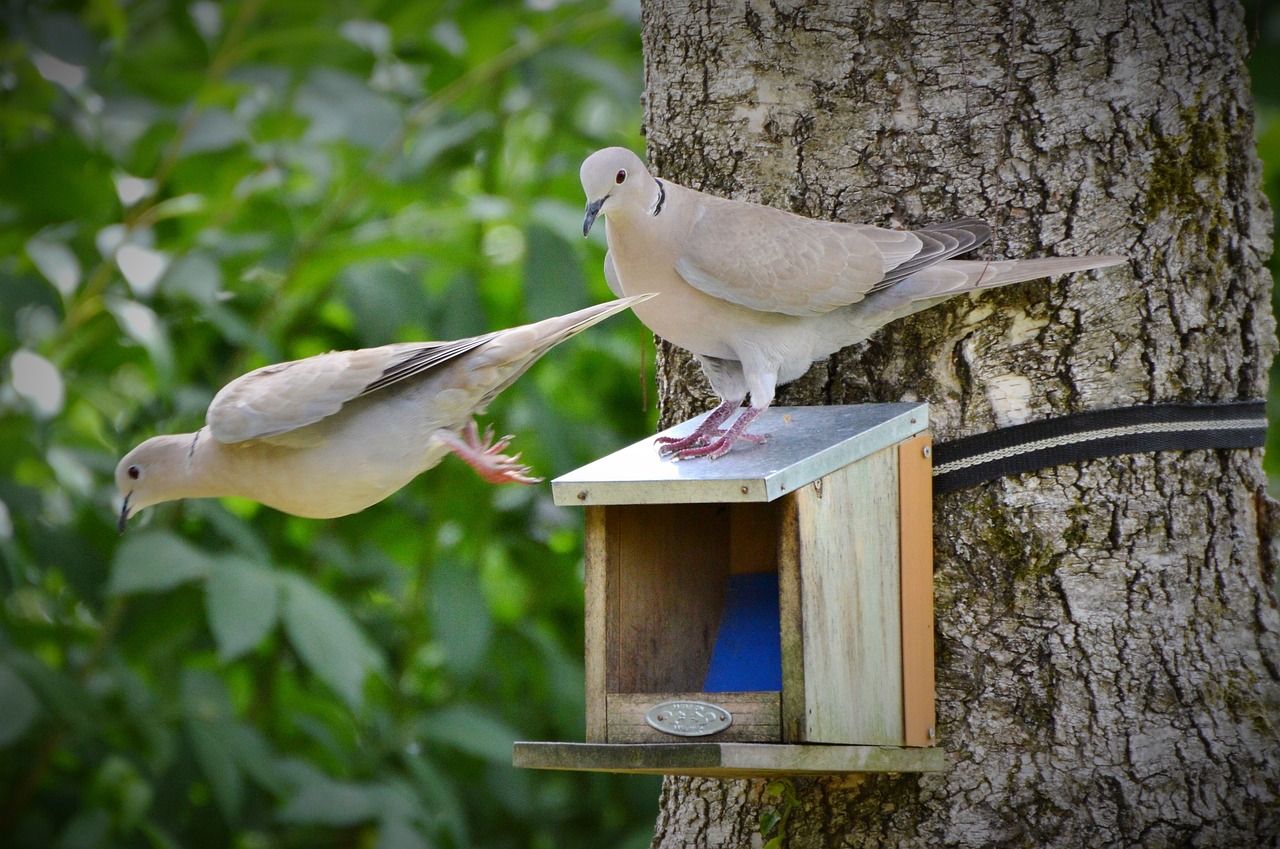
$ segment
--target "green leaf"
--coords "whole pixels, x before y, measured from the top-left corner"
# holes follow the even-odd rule
[[[182,678],[182,703],[187,734],[196,760],[210,787],[215,801],[229,825],[235,823],[238,817],[243,793],[243,781],[234,759],[229,732],[233,715],[230,698],[221,680],[208,672],[188,670]]]
[[[333,68],[317,68],[310,73],[297,94],[296,110],[310,119],[311,123],[305,137],[308,142],[344,141],[352,145],[376,150],[382,147],[399,127],[401,121],[397,109],[387,99],[375,93],[354,76]]]
[[[270,742],[256,727],[238,721],[227,724],[224,741],[242,772],[258,784],[277,795],[283,795],[284,783]]]
[[[246,136],[245,131],[227,110],[220,108],[207,108],[199,112],[194,122],[180,143],[180,153],[184,156],[200,153],[212,152],[226,149],[242,142]]]
[[[277,617],[277,580],[272,571],[241,557],[230,556],[220,558],[208,576],[205,583],[208,623],[217,643],[219,658],[225,662],[235,659],[259,644],[275,624]]]
[[[79,260],[71,249],[62,242],[38,236],[27,241],[25,248],[28,256],[39,271],[65,298],[70,298],[79,287],[82,276],[82,270]]]
[[[586,280],[572,248],[562,237],[542,224],[531,224],[525,231],[526,251],[524,268],[526,301],[528,314],[535,320],[571,312],[589,305],[590,301]]]
[[[377,841],[375,845],[376,849],[431,849],[431,844],[409,821],[398,817],[389,817],[384,819],[379,829]]]
[[[126,535],[124,542],[116,549],[107,591],[114,596],[140,592],[164,592],[190,581],[205,577],[211,571],[212,563],[206,554],[194,548],[175,535],[166,531],[150,531]]]
[[[465,846],[471,844],[465,809],[456,787],[439,767],[422,755],[415,753],[405,754],[403,761],[426,807],[435,817],[439,825],[449,833],[457,846]]]
[[[6,746],[16,741],[25,735],[40,714],[40,702],[28,684],[9,665],[0,665],[0,746]]]
[[[458,673],[468,677],[477,670],[488,649],[493,631],[493,621],[476,573],[451,560],[438,564],[431,577],[431,605],[435,638],[443,646],[445,662]]]
[[[289,800],[279,814],[279,819],[286,822],[336,826],[347,826],[369,821],[378,816],[376,800],[367,787],[352,783],[334,781],[325,777],[305,783]]]
[[[436,712],[423,717],[415,726],[421,738],[445,745],[492,762],[510,766],[513,746],[518,735],[514,729],[473,705],[463,704]]]
[[[105,846],[111,825],[111,818],[108,812],[99,807],[86,807],[74,813],[54,844],[52,849],[95,849]]]
[[[281,580],[284,595],[283,618],[287,634],[296,651],[311,670],[337,692],[355,710],[361,706],[364,680],[367,673],[382,668],[382,657],[369,642],[362,631],[341,606],[307,580],[293,575],[284,575]]]
[[[61,671],[53,669],[32,655],[24,652],[12,652],[6,658],[9,665],[23,676],[25,680],[39,696],[43,703],[50,707],[59,719],[69,724],[77,733],[87,733],[92,730],[96,717],[95,702],[75,680]]]

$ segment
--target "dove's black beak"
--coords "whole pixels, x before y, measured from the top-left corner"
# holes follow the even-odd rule
[[[595,201],[589,202],[586,207],[585,216],[583,224],[583,233],[585,238],[588,235],[591,228],[608,196],[607,194],[605,197]]]
[[[118,533],[123,534],[125,530],[127,522],[130,517],[129,502],[130,493],[125,495],[122,506],[118,522]]]

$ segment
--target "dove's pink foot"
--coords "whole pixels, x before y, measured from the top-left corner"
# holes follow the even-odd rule
[[[766,441],[766,436],[747,433],[746,428],[763,412],[763,408],[747,407],[730,428],[724,429],[718,427],[725,417],[716,418],[721,408],[717,409],[692,435],[679,439],[665,438],[659,450],[664,456],[670,454],[676,461],[701,457],[716,459],[729,452],[734,444],[739,441],[762,443]],[[729,413],[735,408],[730,406]]]
[[[684,437],[656,437],[655,442],[661,456],[675,454],[680,451],[705,444],[713,437],[724,435],[719,426],[741,405],[741,400],[723,402],[707,416],[694,432]]]
[[[451,439],[446,440],[452,452],[473,468],[482,479],[495,484],[508,483],[534,484],[540,482],[542,478],[530,476],[530,467],[518,463],[520,455],[508,456],[501,453],[513,438],[509,435],[494,442],[492,427],[487,428],[483,437],[480,436],[476,422],[471,419],[464,428],[460,438],[450,433]]]

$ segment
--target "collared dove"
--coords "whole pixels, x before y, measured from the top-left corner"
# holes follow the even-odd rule
[[[114,476],[123,501],[120,517],[121,531],[131,514],[150,505],[182,498],[240,496],[304,518],[332,518],[360,511],[390,495],[453,452],[489,482],[538,483],[517,459],[502,454],[511,437],[494,440],[490,430],[482,439],[472,418],[552,347],[610,316],[653,296],[647,295],[617,300],[535,323],[450,342],[401,343],[352,351],[338,351],[256,369],[219,390],[207,411],[205,427],[192,433],[152,437],[128,453],[119,463]]]
[[[990,226],[974,218],[909,231],[810,219],[758,204],[715,197],[652,176],[632,151],[615,147],[598,151],[585,159],[579,175],[588,201],[582,230],[586,236],[598,214],[605,216],[608,249],[603,271],[615,295],[656,292],[664,296],[634,309],[641,321],[657,335],[695,354],[721,403],[688,438],[660,440],[659,450],[678,459],[723,456],[737,440],[763,441],[746,428],[772,402],[776,387],[802,376],[812,363],[867,338],[883,325],[968,291],[1123,263],[1126,257],[1113,255],[971,262],[951,258],[983,244],[990,236]],[[730,427],[721,427],[750,394],[750,405]]]

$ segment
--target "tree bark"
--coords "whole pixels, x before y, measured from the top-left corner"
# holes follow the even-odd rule
[[[1242,7],[1226,0],[983,3],[891,0],[828,3],[645,1],[646,132],[653,173],[715,194],[759,201],[812,217],[914,226],[975,214],[997,225],[989,257],[1126,252],[1130,266],[959,298],[893,326],[820,364],[780,393],[780,405],[927,399],[937,440],[1077,411],[1168,401],[1207,402],[1264,398],[1275,341],[1270,306],[1270,217],[1261,192],[1246,71],[1247,34]],[[939,497],[935,515],[939,736],[953,763],[948,773],[796,780],[799,801],[786,826],[788,847],[1043,846],[1264,846],[1280,844],[1280,623],[1272,590],[1275,520],[1257,450],[1137,454],[1051,468]],[[772,804],[762,783],[670,778],[664,784],[655,847],[760,846],[757,816]],[[659,364],[664,426],[711,407],[714,398],[687,354],[663,344]]]

